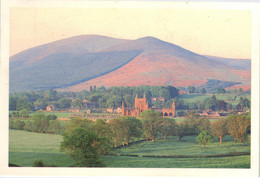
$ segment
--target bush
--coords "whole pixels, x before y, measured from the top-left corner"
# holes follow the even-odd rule
[[[35,160],[32,166],[35,167],[44,167],[44,164],[42,160],[40,159],[36,159],[38,160]]]
[[[19,120],[15,121],[14,126],[15,129],[19,130],[23,130],[23,129],[25,125],[26,124],[22,121]]]

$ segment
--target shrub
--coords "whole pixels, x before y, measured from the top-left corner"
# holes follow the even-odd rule
[[[44,164],[42,160],[40,159],[36,159],[38,160],[35,160],[32,166],[35,167],[44,167]]]

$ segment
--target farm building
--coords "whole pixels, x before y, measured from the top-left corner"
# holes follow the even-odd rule
[[[55,111],[55,107],[52,105],[50,105],[46,107],[46,111],[52,112],[50,111]]]

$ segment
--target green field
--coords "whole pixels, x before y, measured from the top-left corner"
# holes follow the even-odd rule
[[[214,168],[218,167],[237,168],[250,168],[250,155],[228,157],[206,158],[156,158],[142,157],[148,155],[164,156],[173,155],[208,155],[225,154],[231,152],[250,152],[250,144],[247,142],[245,146],[241,146],[241,143],[236,143],[229,137],[224,137],[223,144],[220,145],[217,141],[213,144],[208,146],[204,149],[195,142],[195,136],[186,136],[182,141],[178,141],[177,137],[171,137],[165,142],[160,140],[153,143],[149,141],[131,145],[127,147],[120,148],[112,150],[112,153],[119,155],[117,156],[110,156],[106,155],[102,156],[107,167],[166,167],[178,168],[199,167],[210,167]],[[50,165],[55,165],[61,167],[65,167],[72,166],[74,162],[69,156],[64,153],[59,152],[59,145],[63,138],[59,135],[34,133],[25,131],[14,130],[10,130],[9,159],[9,163],[25,167],[30,167],[36,159],[42,159],[45,164]],[[138,157],[122,156],[118,156],[122,154],[133,155],[137,155]]]
[[[212,158],[158,158],[136,157],[125,157],[107,156],[103,156],[103,158],[105,162],[108,167],[136,167],[141,168],[139,167],[148,168],[250,168],[250,156],[238,156],[234,157]]]
[[[120,154],[132,154],[141,156],[146,155],[156,155],[160,156],[177,155],[210,155],[225,154],[231,152],[250,152],[250,147],[249,143],[246,143],[243,147],[241,143],[234,143],[233,139],[228,136],[225,136],[222,144],[219,144],[217,139],[213,144],[207,145],[205,149],[200,145],[197,144],[196,140],[196,136],[184,136],[183,141],[179,141],[177,137],[175,135],[174,137],[170,137],[165,141],[161,140],[161,139],[153,143],[154,142],[143,142],[139,144],[135,144],[125,148],[117,149],[113,153]]]
[[[216,94],[215,95],[217,99],[226,101],[228,103],[233,105],[234,106],[238,104],[239,102],[239,98],[243,96],[244,97],[249,98],[247,99],[251,100],[250,95],[251,94],[247,94],[239,95],[238,97],[238,94],[227,93],[225,94]],[[214,94],[204,94],[206,95],[200,94],[187,94],[183,95],[179,95],[180,98],[184,100],[185,103],[203,102],[206,98],[212,97]],[[237,96],[236,99],[235,101],[228,101],[231,97],[233,100],[235,96]]]
[[[62,135],[47,134],[43,134],[24,131],[18,130],[10,130],[9,135],[9,163],[14,164],[25,167],[31,167],[33,163],[36,159],[42,159],[44,163],[50,165],[54,165],[64,167],[73,165],[73,160],[65,153],[59,151],[59,146],[62,139]]]

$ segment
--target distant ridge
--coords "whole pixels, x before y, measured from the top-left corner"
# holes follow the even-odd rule
[[[82,35],[53,42],[29,49],[10,57],[10,92],[15,92],[44,89],[55,89],[71,91],[79,91],[84,89],[88,89],[91,85],[111,87],[109,86],[128,86],[151,85],[172,85],[178,87],[186,87],[190,85],[198,86],[203,85],[210,80],[230,81],[234,83],[234,86],[245,88],[250,88],[251,82],[251,60],[245,60],[228,59],[209,56],[203,56],[195,53],[176,45],[161,40],[153,37],[145,37],[134,40],[117,39],[98,35]]]

